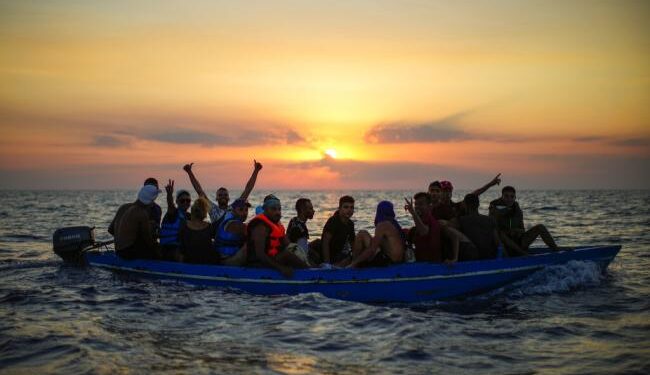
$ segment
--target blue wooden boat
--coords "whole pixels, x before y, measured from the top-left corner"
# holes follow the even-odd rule
[[[254,294],[267,295],[310,293],[318,293],[331,298],[363,302],[417,302],[458,298],[483,293],[523,278],[548,266],[564,264],[570,261],[580,261],[595,262],[603,272],[618,253],[622,246],[592,246],[575,248],[571,251],[552,252],[547,249],[535,249],[530,256],[456,263],[452,266],[430,263],[408,263],[382,268],[342,269],[314,269],[296,270],[293,277],[289,279],[272,269],[189,264],[163,261],[141,260],[125,260],[118,257],[111,251],[89,251],[84,253],[83,258],[91,266],[147,277],[174,279],[198,285],[231,288]]]

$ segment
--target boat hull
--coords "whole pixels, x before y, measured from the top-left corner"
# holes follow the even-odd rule
[[[146,277],[174,279],[198,285],[232,288],[249,293],[264,295],[319,293],[331,298],[363,302],[418,302],[458,298],[482,293],[519,280],[545,267],[575,261],[594,261],[604,271],[620,250],[620,246],[595,246],[579,248],[572,251],[544,252],[525,257],[498,259],[458,263],[452,266],[430,263],[410,263],[381,268],[347,269],[328,270],[320,269],[297,270],[289,280],[273,269],[203,265],[147,260],[125,260],[116,256],[114,252],[89,252],[84,255],[89,265]]]

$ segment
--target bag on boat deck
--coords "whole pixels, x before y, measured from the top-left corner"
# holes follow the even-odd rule
[[[308,265],[310,266],[308,267],[314,267],[310,261],[308,257],[306,252],[302,249],[295,243],[291,243],[286,247],[286,251],[287,251],[293,254]]]

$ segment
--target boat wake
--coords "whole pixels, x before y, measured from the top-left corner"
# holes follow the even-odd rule
[[[543,295],[555,293],[563,293],[585,287],[591,287],[599,285],[604,277],[598,264],[594,262],[584,261],[571,261],[565,264],[547,267],[531,275],[525,279],[512,284],[494,292],[497,294],[505,293],[507,297],[520,297],[532,295]]]

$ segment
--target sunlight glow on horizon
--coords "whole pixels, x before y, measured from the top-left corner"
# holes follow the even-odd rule
[[[381,165],[395,177],[394,184],[406,187],[447,167],[470,174],[507,169],[524,184],[547,183],[537,175],[546,173],[549,186],[590,186],[595,183],[650,187],[649,174],[631,168],[626,175],[609,182],[609,172],[623,173],[629,164],[640,166],[650,160],[650,45],[646,27],[650,4],[569,1],[561,4],[528,3],[506,0],[487,3],[400,3],[364,0],[326,4],[284,0],[271,3],[195,2],[190,8],[162,1],[154,12],[146,2],[6,3],[0,6],[0,132],[0,175],[8,186],[29,186],[40,173],[54,176],[47,186],[58,186],[56,171],[68,171],[83,184],[92,182],[84,178],[100,168],[113,174],[107,181],[127,181],[129,173],[144,173],[148,168],[165,173],[177,173],[177,167],[192,159],[214,171],[213,181],[239,181],[254,157],[268,164],[260,186],[351,186],[345,169],[354,170],[356,176],[381,174]],[[310,178],[292,180],[297,172]],[[243,169],[229,175],[226,167]]]

